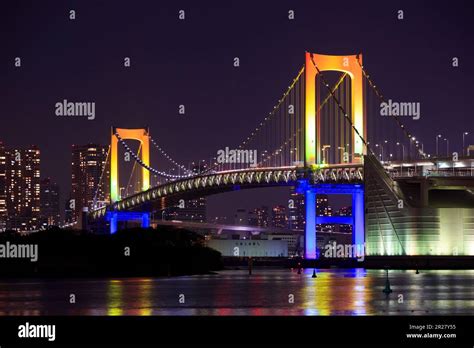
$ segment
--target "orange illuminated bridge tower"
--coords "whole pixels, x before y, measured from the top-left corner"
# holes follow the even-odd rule
[[[321,123],[319,109],[321,105],[317,105],[318,86],[316,82],[316,76],[324,71],[337,71],[347,73],[351,80],[351,122],[353,126],[351,130],[352,134],[351,158],[353,163],[361,163],[363,157],[366,153],[366,148],[362,139],[366,139],[366,121],[363,84],[362,55],[346,55],[342,56],[315,54],[306,51],[305,63],[305,167],[317,167],[324,165],[321,154]],[[327,194],[335,193],[337,189],[326,188],[322,189],[315,186],[307,185],[301,189],[305,195],[306,220],[305,229],[305,258],[311,259],[317,258],[316,252],[317,248],[316,241],[316,224],[331,223],[331,218],[318,217],[316,213],[316,193]],[[365,239],[364,232],[364,189],[362,185],[346,185],[345,190],[352,195],[352,208],[353,244],[363,244]]]
[[[122,140],[129,139],[140,141],[141,146],[141,151],[140,158],[144,165],[149,166],[150,162],[149,136],[149,132],[148,128],[129,129],[112,127],[111,132],[111,157],[110,166],[111,164],[110,173],[110,190],[111,204],[120,200],[119,183],[118,149],[118,139],[117,134]],[[141,174],[142,191],[148,190],[150,186],[150,172],[144,167],[142,167]]]

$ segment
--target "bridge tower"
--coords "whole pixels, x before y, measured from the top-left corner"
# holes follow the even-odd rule
[[[361,137],[366,139],[366,120],[363,85],[362,55],[348,55],[342,56],[315,54],[306,51],[305,60],[305,155],[304,161],[306,168],[315,168],[323,166],[321,154],[321,122],[319,110],[316,99],[319,87],[316,83],[316,76],[322,71],[338,71],[347,73],[351,80],[351,102],[352,142],[350,158],[352,163],[362,163],[362,158],[367,152]],[[305,193],[306,223],[305,228],[305,258],[314,260],[317,256],[316,224],[323,221],[316,216],[316,198],[317,192],[323,193],[317,185],[306,185],[303,189]],[[345,191],[351,193],[353,205],[352,210],[353,244],[364,244],[364,189],[358,184],[356,188],[345,187]],[[323,192],[327,194],[340,192],[340,187],[329,188],[325,187]],[[331,219],[325,219],[324,222],[329,223]]]
[[[146,166],[150,165],[149,133],[148,128],[129,129],[112,127],[111,132],[111,143],[110,180],[110,191],[111,203],[115,203],[116,201],[120,200],[119,183],[118,158],[118,139],[117,134],[122,140],[131,139],[139,141],[141,145],[141,160]],[[143,167],[141,172],[142,192],[150,188],[150,174],[148,170]]]

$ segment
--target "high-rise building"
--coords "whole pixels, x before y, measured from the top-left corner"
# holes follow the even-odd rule
[[[287,226],[286,207],[282,205],[277,205],[272,208],[272,225],[273,227],[282,228],[286,228]]]
[[[249,225],[261,227],[269,227],[269,218],[268,207],[264,206],[260,207],[262,208],[256,208],[251,211],[249,211],[248,215],[248,219]]]
[[[74,222],[74,213],[76,211],[71,208],[75,205],[71,205],[71,201],[72,199],[70,195],[69,198],[70,199],[67,199],[64,205],[64,221],[66,224],[70,224]]]
[[[305,197],[303,193],[298,193],[295,187],[292,187],[290,193],[290,202],[288,212],[289,210],[288,217],[288,228],[292,230],[304,230],[305,226]]]
[[[23,149],[8,149],[4,151],[5,159],[6,209],[7,213],[6,228],[12,230],[21,231],[36,230],[41,227],[40,214],[40,151],[35,145],[29,148]]]
[[[324,194],[318,194],[316,197],[316,210],[317,216],[332,216],[332,209],[329,203],[328,199],[328,195]]]
[[[4,231],[6,227],[7,217],[7,206],[6,201],[7,203],[6,190],[7,186],[6,177],[6,153],[5,148],[2,142],[0,142],[0,231]]]
[[[352,214],[352,207],[350,206],[343,206],[333,215],[340,216],[351,216]],[[335,231],[338,232],[348,233],[352,233],[352,225],[348,224],[340,224],[335,226]]]
[[[94,204],[99,205],[110,202],[110,196],[108,188],[110,184],[110,170],[106,165],[108,150],[107,146],[91,144],[85,145],[72,145],[72,183],[71,198],[73,201],[72,207],[73,213],[73,221],[79,221],[84,207],[91,208]]]
[[[60,198],[59,185],[51,180],[50,178],[43,178],[40,183],[40,208],[42,223],[45,226],[59,226],[61,217],[60,214]]]
[[[234,224],[239,225],[245,225],[249,224],[250,220],[250,212],[248,216],[246,209],[238,208],[234,217]]]
[[[166,219],[169,220],[174,220],[196,222],[206,222],[207,218],[206,199],[205,197],[201,197],[196,199],[185,200],[183,205],[179,204],[175,207],[170,208],[165,211]]]
[[[335,214],[335,215],[340,216],[351,216],[352,214],[352,207],[350,206],[342,206]]]

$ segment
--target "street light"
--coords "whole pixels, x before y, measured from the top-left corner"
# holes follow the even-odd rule
[[[383,146],[384,145],[380,144],[381,149],[380,158],[381,158],[381,162],[383,162]],[[376,147],[379,147],[379,144],[375,144]]]
[[[402,161],[406,160],[405,159],[405,146],[402,144],[398,142],[396,144],[397,146],[401,146],[402,148]]]
[[[446,141],[447,145],[447,151],[446,156],[449,157],[449,139],[445,138],[444,137],[444,141]]]
[[[439,155],[438,146],[438,141],[440,137],[441,139],[442,135],[440,134],[439,133],[436,137],[436,153],[437,157]]]
[[[463,132],[462,136],[462,140],[463,148],[462,153],[464,156],[465,146],[465,136],[469,134],[468,132]],[[466,153],[467,155],[467,150]]]

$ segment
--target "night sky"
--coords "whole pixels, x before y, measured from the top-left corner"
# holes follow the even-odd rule
[[[12,1],[2,5],[0,12],[0,73],[1,117],[0,138],[8,147],[36,144],[41,149],[42,176],[50,176],[60,183],[64,195],[69,191],[71,145],[92,142],[109,144],[110,126],[129,127],[150,126],[151,134],[172,157],[183,163],[215,156],[217,149],[239,144],[269,112],[303,64],[305,51],[328,54],[348,54],[363,53],[365,66],[387,98],[421,102],[421,120],[406,120],[407,124],[425,144],[425,151],[433,151],[437,132],[448,136],[453,149],[461,149],[462,131],[474,131],[473,64],[474,12],[470,1],[277,1],[242,1]],[[56,117],[54,104],[63,100],[96,102],[96,119],[89,122],[87,118]],[[229,198],[211,199],[211,215],[222,213],[216,206],[233,210],[233,203],[221,204]],[[123,57],[131,57],[131,68],[123,67]],[[14,57],[21,57],[22,68],[14,68]],[[186,106],[186,115],[177,114],[180,103]],[[233,57],[240,57],[240,68],[233,68]],[[186,20],[178,20],[179,9],[185,10]],[[452,57],[459,57],[459,67],[452,68]],[[295,20],[288,20],[288,10],[295,10]],[[404,20],[397,20],[397,10],[404,10]],[[70,9],[76,10],[76,20],[69,20]]]

